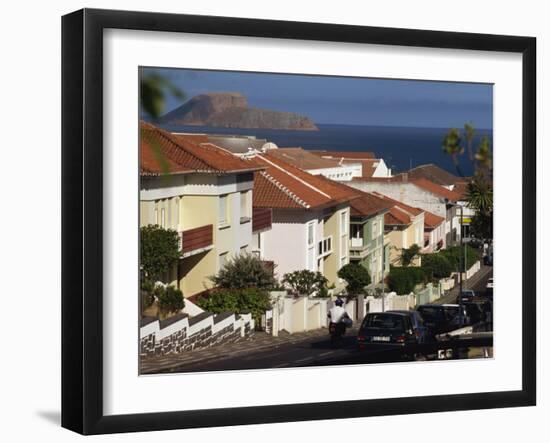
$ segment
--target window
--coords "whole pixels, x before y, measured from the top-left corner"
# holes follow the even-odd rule
[[[309,246],[313,245],[314,241],[314,223],[312,222],[307,224],[307,238],[308,246]]]
[[[250,206],[251,208],[250,201],[250,191],[245,191],[240,193],[240,215],[241,219],[246,218],[250,218],[251,214],[250,213]]]
[[[340,223],[341,234],[343,235],[347,233],[348,231],[347,215],[347,211],[343,211],[341,214],[341,219]]]
[[[228,222],[228,202],[227,204],[228,199],[228,195],[223,195],[219,197],[219,218],[218,220],[219,224],[227,224]]]
[[[165,208],[162,208],[161,211],[161,219],[160,226],[164,228],[165,226]]]
[[[154,213],[154,224],[157,225],[159,224],[158,211],[158,210],[155,206]]]
[[[227,262],[228,257],[228,253],[226,252],[223,253],[219,255],[218,265],[219,269],[222,269],[225,265]]]

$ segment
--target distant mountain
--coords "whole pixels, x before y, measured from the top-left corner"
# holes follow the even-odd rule
[[[246,97],[239,93],[208,93],[193,97],[184,104],[161,117],[161,123],[173,125],[187,125],[208,126],[230,128],[252,128],[298,130],[318,130],[317,126],[308,117],[290,112],[283,112],[249,107]]]

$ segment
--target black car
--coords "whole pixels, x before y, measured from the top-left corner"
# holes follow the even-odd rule
[[[443,304],[441,305],[431,304],[420,305],[417,309],[424,321],[424,325],[428,328],[432,336],[449,332],[458,329],[460,326],[459,311],[459,306],[454,304]],[[463,318],[466,318],[466,311],[463,309]]]
[[[426,339],[426,329],[420,316],[414,311],[387,311],[378,313],[369,313],[364,319],[358,332],[357,340],[359,349],[374,348],[389,348],[404,347],[407,345],[421,343]]]

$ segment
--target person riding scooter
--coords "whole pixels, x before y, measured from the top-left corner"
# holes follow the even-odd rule
[[[350,320],[348,315],[343,306],[343,301],[339,298],[335,301],[335,305],[330,309],[328,313],[328,317],[330,320],[329,328],[329,332],[331,336],[331,340],[334,341],[340,339],[345,334],[346,324]]]

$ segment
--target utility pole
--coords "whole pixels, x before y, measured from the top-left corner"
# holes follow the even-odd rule
[[[459,265],[459,326],[462,327],[464,319],[463,316],[463,305],[462,300],[463,286],[462,271],[466,269],[465,254],[465,250],[462,233],[463,217],[463,208],[460,204],[460,248],[462,259],[463,266]]]

